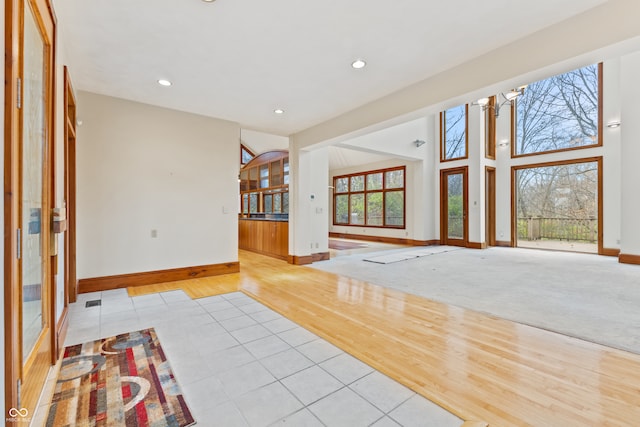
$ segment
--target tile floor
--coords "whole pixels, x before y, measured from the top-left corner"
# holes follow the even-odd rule
[[[288,425],[296,427],[311,426],[407,426],[460,427],[462,420],[389,378],[291,321],[240,292],[193,300],[180,290],[130,298],[125,289],[80,295],[78,301],[69,307],[70,325],[65,345],[71,345],[148,327],[154,327],[198,426],[257,426]],[[57,372],[54,368],[46,385],[42,400],[31,425],[38,427],[44,425]],[[85,302],[100,299],[101,306],[85,308]]]

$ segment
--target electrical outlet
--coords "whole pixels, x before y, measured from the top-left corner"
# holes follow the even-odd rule
[[[152,229],[151,232],[151,238],[157,238],[158,236],[158,231],[156,229]]]

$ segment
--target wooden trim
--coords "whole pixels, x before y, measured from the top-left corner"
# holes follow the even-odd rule
[[[515,128],[516,124],[515,115],[517,99],[512,102],[512,143],[511,158],[519,158],[542,155],[554,153],[565,152],[586,149],[594,148],[603,146],[603,63],[601,62],[597,64],[598,66],[598,141],[596,144],[592,144],[576,147],[564,148],[553,150],[521,154],[516,153],[516,136]]]
[[[199,266],[186,267],[171,269],[118,275],[80,279],[78,285],[79,289],[79,293],[84,293],[147,285],[168,282],[220,275],[239,272],[239,263],[237,261],[225,263]]]
[[[496,95],[489,97],[489,101],[487,106],[485,110],[485,158],[495,160],[496,158],[496,116],[495,111],[496,99]]]
[[[313,258],[311,255],[307,256],[303,256],[289,255],[288,258],[287,262],[290,264],[297,265],[305,265],[312,264],[313,262]]]
[[[252,167],[270,163],[272,161],[285,158],[289,156],[288,150],[272,150],[261,154],[255,157],[248,163],[243,166],[242,169],[249,169]]]
[[[500,247],[512,247],[512,243],[509,241],[502,241],[496,240],[495,245],[495,246]]]
[[[272,252],[264,251],[254,248],[243,247],[239,247],[239,249],[245,250],[251,252],[271,257],[285,261],[288,261],[289,256],[286,256],[278,254]]]
[[[243,164],[242,152],[243,150],[250,154],[252,157],[251,161],[252,160],[256,157],[256,154],[249,148],[243,143],[241,141],[240,148],[240,165],[242,166],[249,163],[250,162],[244,163]]]
[[[558,161],[535,163],[513,166],[511,168],[512,177],[511,182],[511,196],[512,204],[511,209],[512,213],[511,224],[511,230],[512,234],[511,239],[513,247],[517,246],[517,217],[516,194],[516,174],[518,170],[543,167],[559,166],[572,164],[589,163],[593,162],[597,163],[597,177],[598,175],[597,189],[598,233],[597,242],[598,250],[598,254],[603,255],[603,199],[604,201],[603,193],[604,189],[603,182],[603,156],[593,156],[595,157],[580,158]]]
[[[64,345],[65,339],[67,335],[69,323],[68,306],[65,306],[61,315],[57,323],[55,332],[57,347],[54,348],[54,353],[57,360],[60,357],[62,352],[64,349]]]
[[[632,264],[640,265],[640,255],[626,254],[620,254],[619,257],[619,263]]]
[[[466,245],[467,248],[474,249],[486,249],[487,247],[487,243],[485,242],[468,242]]]
[[[64,187],[66,206],[67,230],[64,236],[65,270],[64,274],[65,294],[65,304],[76,302],[78,290],[77,286],[76,263],[76,143],[76,103],[75,96],[69,72],[68,67],[64,65],[64,115],[66,124],[64,134]]]
[[[330,232],[328,237],[335,238],[340,238],[358,240],[375,242],[384,243],[417,246],[423,246],[440,245],[440,239],[426,240],[417,240],[409,239],[378,236],[354,234]]]
[[[312,262],[315,262],[329,260],[330,258],[330,253],[328,250],[327,252],[323,252],[317,253],[312,254]]]
[[[496,167],[485,166],[485,198],[486,204],[485,235],[486,233],[485,239],[488,246],[496,246]]]
[[[603,248],[600,254],[600,255],[607,256],[618,257],[620,253],[620,249],[610,248]]]

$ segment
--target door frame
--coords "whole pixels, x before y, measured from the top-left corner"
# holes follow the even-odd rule
[[[54,175],[55,95],[56,20],[50,0],[5,0],[5,44],[4,153],[4,276],[5,372],[5,416],[10,408],[29,408],[29,417],[33,411],[52,362],[53,328],[55,321],[54,271],[52,267],[55,260],[51,246],[54,238],[51,231],[51,212],[54,201]],[[23,364],[21,332],[21,307],[22,297],[20,275],[20,262],[17,249],[18,229],[20,223],[19,192],[21,180],[20,146],[22,135],[22,123],[18,99],[22,94],[18,82],[22,81],[23,51],[22,43],[24,30],[23,23],[25,10],[24,6],[31,7],[37,24],[44,33],[47,57],[44,62],[47,72],[45,87],[47,103],[45,116],[47,124],[44,157],[43,173],[42,246],[46,252],[43,257],[43,276],[42,291],[44,327],[37,344],[41,350],[30,356],[24,364],[34,375],[25,383]]]
[[[496,167],[485,166],[485,189],[486,211],[485,238],[487,246],[496,246]]]
[[[603,217],[604,212],[603,179],[603,156],[593,156],[595,157],[578,158],[566,160],[525,164],[511,167],[511,247],[517,247],[517,171],[525,169],[558,166],[573,164],[588,163],[596,163],[598,168],[597,177],[597,209],[598,215],[597,224],[598,228],[597,245],[597,255],[608,255],[607,251],[604,247],[603,240],[603,226],[604,222]]]
[[[440,170],[440,226],[441,244],[446,245],[468,247],[469,243],[468,232],[468,171],[468,166],[445,169]],[[447,175],[462,174],[463,178],[463,239],[450,239],[448,236],[448,186]]]

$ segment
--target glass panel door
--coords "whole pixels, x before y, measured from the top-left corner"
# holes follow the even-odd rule
[[[447,237],[450,239],[460,239],[464,238],[463,229],[464,220],[463,215],[463,210],[462,173],[457,173],[455,174],[449,174],[447,177],[447,219],[448,223],[447,232]]]
[[[25,4],[24,33],[23,109],[23,134],[21,160],[21,213],[22,227],[21,239],[22,315],[22,358],[24,362],[31,353],[44,327],[43,306],[43,259],[47,251],[43,246],[43,233],[48,232],[48,228],[42,224],[43,200],[43,174],[45,157],[46,117],[45,91],[46,89],[45,46],[39,29],[29,7]]]
[[[462,246],[466,246],[468,241],[467,200],[467,167],[441,171],[441,232],[443,244]]]

